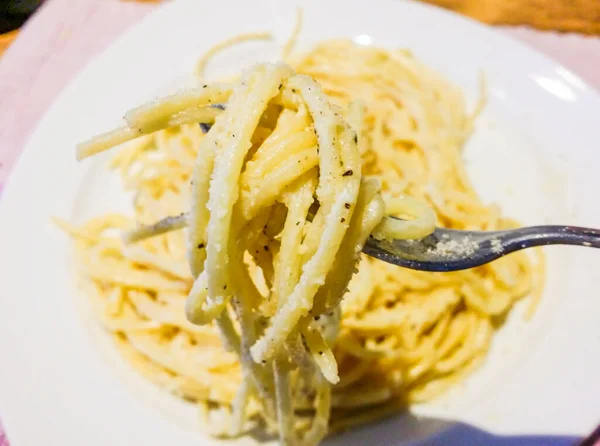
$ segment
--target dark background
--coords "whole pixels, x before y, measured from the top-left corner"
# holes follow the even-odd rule
[[[0,0],[0,34],[11,31],[20,27],[27,19],[41,4],[44,0]]]

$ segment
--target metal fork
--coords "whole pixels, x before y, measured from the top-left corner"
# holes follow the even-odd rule
[[[477,267],[519,250],[544,245],[573,245],[600,248],[600,229],[596,229],[571,226],[534,226],[502,231],[467,231],[438,228],[431,234],[424,238],[415,240],[385,239],[380,240],[370,236],[363,248],[364,253],[383,261],[410,269],[437,272],[457,271]],[[187,212],[176,216],[168,217],[152,225],[142,226],[124,233],[123,238],[126,243],[132,243],[143,239],[186,227],[188,218]]]
[[[556,226],[549,225],[525,227],[516,229],[497,231],[466,231],[438,228],[430,235],[420,240],[378,240],[370,236],[362,251],[368,255],[389,263],[416,270],[440,272],[458,271],[483,265],[518,250],[545,245],[573,245],[600,248],[600,230],[596,229],[572,226]]]

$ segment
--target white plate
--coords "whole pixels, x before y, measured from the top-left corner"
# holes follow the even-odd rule
[[[196,57],[216,42],[240,32],[274,30],[277,44],[253,44],[218,57],[211,71],[228,74],[260,58],[273,57],[293,25],[295,9],[289,2],[221,0],[204,7],[197,1],[173,2],[158,10],[116,42],[77,78],[50,110],[30,140],[2,198],[0,209],[0,286],[0,412],[13,446],[40,445],[177,445],[220,444],[202,433],[194,409],[148,384],[123,365],[74,290],[68,239],[48,221],[52,214],[77,221],[103,210],[126,208],[127,201],[118,184],[105,170],[105,158],[77,164],[74,159],[74,143],[118,123],[123,112],[190,72]],[[351,0],[321,1],[303,1],[306,22],[300,39],[303,46],[324,38],[345,36],[382,45],[409,47],[421,58],[463,87],[471,100],[475,99],[478,72],[484,69],[489,81],[490,103],[466,152],[469,170],[484,198],[499,202],[507,213],[527,223],[562,222],[600,227],[600,207],[594,193],[599,190],[597,137],[600,97],[568,70],[484,26],[434,8],[397,0]],[[600,312],[599,253],[580,248],[553,248],[548,250],[548,278],[544,299],[534,319],[525,325],[517,311],[496,339],[487,366],[443,399],[414,410],[428,417],[426,421],[397,416],[394,422],[374,425],[337,440],[336,444],[391,444],[424,436],[438,428],[433,417],[464,421],[495,432],[508,434],[531,433],[585,434],[600,417]]]

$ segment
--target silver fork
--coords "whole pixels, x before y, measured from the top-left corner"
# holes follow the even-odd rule
[[[431,234],[421,239],[409,240],[392,239],[392,240],[380,239],[370,236],[363,248],[363,253],[389,263],[411,269],[435,272],[445,272],[462,270],[477,267],[519,250],[544,245],[573,245],[600,248],[600,229],[596,229],[573,226],[548,226],[535,226],[499,231],[467,231],[438,228]],[[187,212],[176,216],[168,217],[152,225],[142,226],[124,233],[123,238],[126,243],[132,243],[143,239],[186,227],[188,218]]]
[[[518,250],[545,245],[573,245],[600,248],[600,230],[573,226],[534,226],[502,231],[466,231],[438,228],[430,235],[420,240],[378,240],[370,236],[362,251],[368,255],[389,263],[416,270],[440,272],[458,271],[483,265]]]

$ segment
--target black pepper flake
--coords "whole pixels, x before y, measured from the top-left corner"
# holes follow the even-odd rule
[[[301,222],[299,220],[296,224],[296,225],[300,225]]]
[[[278,90],[279,89],[283,88],[282,87],[282,84],[279,84]]]
[[[201,243],[197,245],[198,249],[203,249],[205,247],[204,243]]]
[[[262,360],[262,364],[266,364],[266,360]]]
[[[227,285],[224,285],[223,290],[226,290],[227,289]]]
[[[343,223],[347,220],[345,218],[341,218],[340,222]]]
[[[296,93],[296,89],[292,89],[292,93]]]
[[[207,88],[207,84],[203,85],[202,89],[203,88]]]
[[[305,336],[302,333],[301,338],[301,340],[304,348],[307,350],[308,350],[308,347]]]
[[[356,144],[358,141],[358,137],[355,133],[354,138],[354,143]]]
[[[352,176],[353,174],[353,170],[348,170],[344,172],[342,176],[346,177],[347,176]]]
[[[264,249],[267,253],[269,251],[269,247],[266,245],[265,244]]]
[[[319,351],[319,355],[323,355],[325,353],[323,351]]]
[[[235,134],[232,134],[232,137],[235,138]]]
[[[345,203],[345,205],[344,205],[346,209],[350,209],[351,205],[350,203]]]
[[[396,302],[392,301],[389,300],[385,302],[385,307],[389,309],[393,308],[395,304],[395,303]]]
[[[316,321],[318,321],[320,318],[319,314],[318,316],[314,316],[313,320],[314,319]]]

